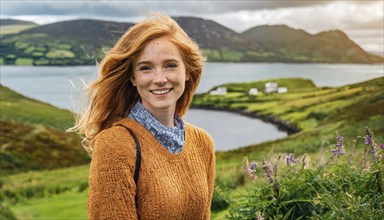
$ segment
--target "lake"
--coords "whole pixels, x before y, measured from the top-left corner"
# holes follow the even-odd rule
[[[278,129],[275,125],[264,122],[260,120],[229,112],[197,109],[190,109],[186,115],[185,120],[193,124],[203,128],[211,135],[214,140],[216,150],[222,151],[239,148],[240,147],[286,137],[287,133]]]
[[[298,77],[312,79],[317,86],[327,86],[332,87],[346,85],[384,76],[383,65],[318,64],[284,64],[278,63],[274,64],[266,63],[207,63],[204,68],[201,82],[197,90],[198,93],[205,92],[214,86],[225,83],[234,82],[256,81],[265,79]],[[49,67],[17,66],[0,66],[1,84],[29,97],[50,103],[58,107],[77,111],[81,98],[80,94],[84,86],[83,82],[88,83],[97,77],[97,66]],[[275,126],[258,120],[227,112],[191,109],[187,114],[186,120],[207,130],[214,138],[217,150],[226,150],[270,140],[285,137],[286,133],[278,130]]]

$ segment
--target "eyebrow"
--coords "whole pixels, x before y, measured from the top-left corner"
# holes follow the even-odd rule
[[[181,62],[176,59],[171,59],[173,58],[169,59],[163,60],[163,63],[175,62],[179,63]],[[143,60],[145,61],[141,61],[136,64],[136,66],[147,64],[151,64],[154,62]]]

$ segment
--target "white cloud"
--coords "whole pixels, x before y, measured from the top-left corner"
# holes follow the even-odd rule
[[[315,33],[326,30],[335,29],[341,29],[345,30],[358,27],[361,28],[368,28],[363,25],[375,25],[377,29],[379,21],[383,21],[383,11],[380,11],[384,6],[382,1],[377,1],[373,3],[365,5],[360,5],[352,4],[349,2],[335,2],[331,4],[296,8],[283,8],[271,10],[248,10],[231,12],[227,13],[203,16],[215,20],[220,21],[220,23],[240,32],[258,25],[271,24],[285,24],[292,27],[304,29],[311,33]]]
[[[346,32],[348,36],[365,50],[379,54],[384,54],[384,41],[384,14],[383,10],[384,6],[384,1],[374,1],[368,4],[363,4],[350,1],[341,1],[328,4],[295,8],[268,9],[253,11],[248,10],[232,12],[214,15],[205,16],[220,23],[238,32],[242,32],[255,26],[268,24],[270,25],[281,24],[285,24],[293,28],[305,30],[311,34],[315,34],[324,31],[338,29]]]

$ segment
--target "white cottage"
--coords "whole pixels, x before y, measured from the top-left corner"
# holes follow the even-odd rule
[[[219,87],[215,90],[212,90],[210,93],[210,95],[226,95],[227,93],[227,88],[225,87]]]
[[[286,87],[279,87],[277,91],[277,92],[282,94],[283,93],[287,93],[288,92],[288,88]]]
[[[277,92],[278,88],[278,84],[275,82],[267,82],[265,85],[265,93],[268,93]]]
[[[258,93],[258,89],[256,88],[251,88],[248,93],[248,94],[252,96],[256,96]]]

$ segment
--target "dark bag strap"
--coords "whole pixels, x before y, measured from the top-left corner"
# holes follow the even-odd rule
[[[115,126],[120,126],[125,128],[125,129],[129,131],[129,132],[133,138],[135,142],[136,148],[136,161],[134,175],[134,180],[136,185],[137,185],[139,174],[139,172],[141,164],[141,151],[140,144],[136,136],[132,130],[128,127],[122,124],[118,124]],[[136,203],[136,207],[137,205],[137,192],[135,197]]]

